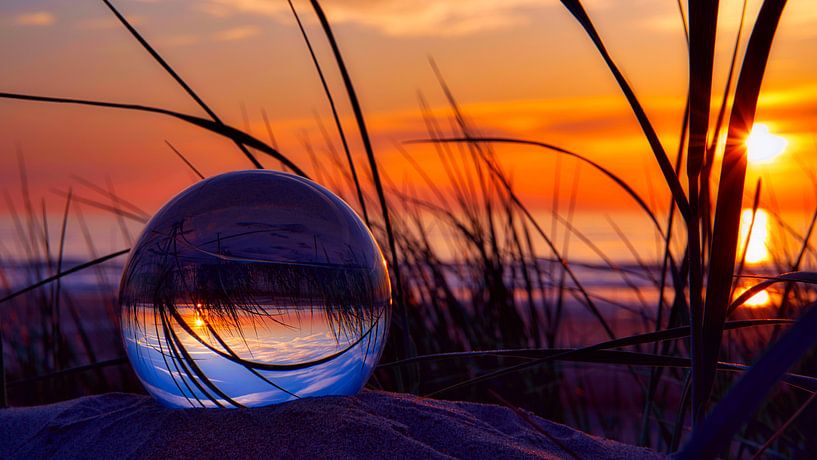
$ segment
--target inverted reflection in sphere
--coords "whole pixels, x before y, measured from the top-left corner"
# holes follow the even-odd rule
[[[126,350],[134,369],[149,393],[171,407],[224,407],[261,406],[309,396],[354,394],[365,384],[379,358],[385,342],[391,307],[389,280],[382,254],[368,229],[349,206],[325,188],[300,177],[274,171],[245,171],[228,173],[202,181],[177,195],[154,216],[142,233],[125,268],[121,284],[122,332]]]

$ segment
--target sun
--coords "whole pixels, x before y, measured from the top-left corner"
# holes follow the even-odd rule
[[[755,164],[765,164],[772,163],[777,157],[783,153],[788,145],[788,141],[784,137],[772,134],[768,126],[762,123],[754,124],[751,132],[746,139],[745,142],[747,149],[747,157],[749,162]]]

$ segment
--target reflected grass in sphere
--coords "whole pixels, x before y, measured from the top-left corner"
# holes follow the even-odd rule
[[[227,173],[201,181],[177,195],[151,219],[133,249],[124,270],[120,290],[124,347],[135,371],[149,393],[168,407],[248,407],[269,405],[303,397],[354,394],[366,383],[385,345],[391,311],[389,278],[383,256],[368,228],[345,202],[324,188],[304,178],[281,172],[256,170]]]

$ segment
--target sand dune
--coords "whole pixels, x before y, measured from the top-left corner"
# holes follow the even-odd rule
[[[267,458],[578,458],[611,459],[662,458],[656,452],[596,437],[532,416],[524,418],[512,410],[499,406],[431,400],[400,394],[366,391],[354,397],[310,398],[265,408],[232,410],[175,410],[164,408],[147,396],[117,393],[87,397],[45,406],[0,410],[0,458]]]

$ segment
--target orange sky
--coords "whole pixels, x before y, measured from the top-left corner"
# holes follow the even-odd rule
[[[553,143],[584,154],[609,167],[646,195],[666,196],[656,164],[618,88],[582,30],[557,1],[533,0],[490,1],[327,0],[325,5],[346,57],[370,126],[379,160],[393,180],[423,185],[394,149],[395,142],[425,136],[416,96],[420,90],[441,116],[450,114],[426,58],[433,55],[472,122],[480,131]],[[320,155],[323,151],[314,113],[331,127],[328,109],[304,45],[284,1],[252,0],[120,0],[115,3],[227,123],[244,128],[240,104],[247,106],[251,132],[266,140],[260,109],[267,110],[282,151],[312,172],[303,139],[310,139]],[[171,140],[205,175],[251,166],[231,143],[195,128],[154,115],[0,100],[0,179],[4,188],[18,193],[16,149],[24,153],[34,194],[58,210],[61,199],[50,191],[70,187],[73,174],[104,184],[109,176],[120,194],[151,212],[193,180],[191,174],[163,143]],[[98,2],[11,0],[0,4],[0,91],[138,103],[202,115],[196,107]],[[781,206],[799,209],[816,204],[812,186],[801,165],[813,170],[817,124],[817,5],[807,0],[791,0],[784,15],[765,79],[758,118],[789,140],[789,148],[775,165],[751,168],[749,181],[761,174]],[[675,152],[686,85],[685,43],[675,1],[642,0],[588,0],[584,2],[613,55],[642,100],[668,151]],[[502,147],[497,151],[524,199],[540,208],[550,201],[553,157],[536,150]],[[595,173],[583,169],[579,204],[587,209],[628,207],[631,203]],[[741,2],[725,0],[722,4],[716,88],[722,88]],[[338,98],[343,98],[329,54],[305,2],[297,2]],[[434,178],[442,171],[427,147],[407,146]],[[351,112],[344,100],[340,108],[352,134]],[[752,0],[748,11],[751,22],[759,4]]]

